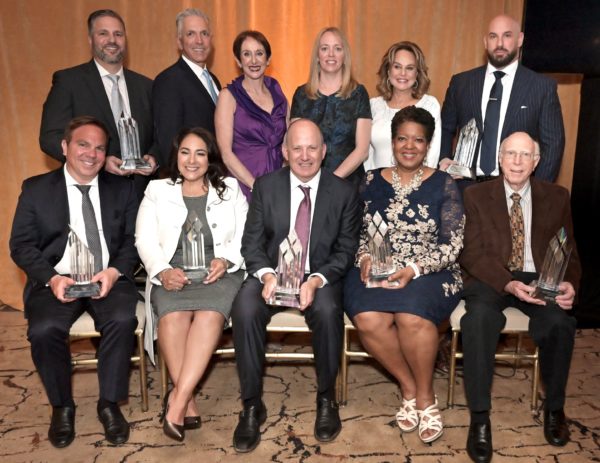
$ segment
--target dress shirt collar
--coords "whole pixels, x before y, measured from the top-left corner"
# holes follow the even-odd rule
[[[504,182],[505,195],[508,203],[512,203],[511,195],[514,193],[518,193],[521,197],[521,201],[527,201],[530,197],[530,193],[531,185],[529,179],[526,183],[520,190],[514,191],[506,181],[504,178],[503,182]]]
[[[76,185],[80,185],[80,183],[75,180],[68,171],[66,164],[65,164],[63,168],[67,187]],[[89,185],[93,187],[98,187],[98,175],[96,175],[90,182],[85,185]]]
[[[292,191],[299,186],[307,186],[311,188],[311,191],[316,192],[318,188],[319,183],[321,174],[321,170],[320,169],[313,178],[307,182],[301,182],[290,169],[290,185]]]
[[[183,54],[181,56],[182,58],[188,65],[197,76],[201,76],[205,68],[206,69],[207,69],[206,65],[202,66],[194,62],[189,59]]]
[[[101,78],[103,78],[108,75],[109,75],[113,74],[111,73],[107,70],[99,63],[94,58],[94,62],[96,65],[100,74]],[[123,68],[122,65],[118,72],[117,72],[113,75],[117,75],[121,77],[122,79],[124,75]]]
[[[488,62],[486,70],[486,75],[489,75],[498,70],[502,71],[507,75],[503,77],[509,76],[513,79],[515,74],[519,63],[517,59],[515,61],[505,67],[501,69],[495,67],[491,64]]]

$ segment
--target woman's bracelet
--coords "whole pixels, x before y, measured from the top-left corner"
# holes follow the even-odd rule
[[[360,267],[362,263],[363,260],[367,258],[371,258],[371,255],[368,253],[363,253],[358,257],[357,262],[358,266]]]

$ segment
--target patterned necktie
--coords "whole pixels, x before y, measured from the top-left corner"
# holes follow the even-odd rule
[[[205,67],[202,73],[203,77],[205,78],[208,90],[211,97],[214,103],[216,104],[218,96],[210,75],[206,67]]]
[[[519,271],[523,270],[524,260],[524,249],[525,241],[524,222],[522,210],[520,202],[521,197],[518,193],[514,193],[510,196],[513,202],[510,212],[510,224],[512,239],[512,250],[508,265],[510,271]]]
[[[82,194],[82,212],[86,235],[88,248],[94,256],[94,271],[97,273],[102,270],[103,265],[102,258],[102,250],[100,241],[100,237],[93,205],[89,195],[90,185],[74,185],[79,189]]]
[[[503,88],[501,79],[506,74],[502,71],[494,71],[495,81],[490,92],[489,99],[487,104],[481,146],[480,168],[487,177],[495,170],[496,162],[497,155],[496,150],[499,126],[500,111]]]
[[[302,255],[302,266],[303,274],[306,270],[306,259],[308,252],[308,245],[310,234],[311,203],[310,194],[310,187],[307,187],[299,185],[299,188],[303,191],[304,197],[298,208],[295,224],[295,231],[302,245],[303,250]]]
[[[114,118],[117,125],[120,118],[123,112],[123,103],[122,96],[120,92],[118,82],[121,76],[114,74],[108,74],[107,76],[113,83],[111,91],[110,103]]]

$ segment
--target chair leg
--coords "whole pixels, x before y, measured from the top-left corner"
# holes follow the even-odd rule
[[[168,386],[168,373],[165,360],[159,348],[158,352],[160,368],[161,384],[161,402],[166,395]]]
[[[137,339],[138,348],[139,354],[139,365],[140,385],[140,389],[142,400],[142,411],[148,411],[148,390],[147,379],[146,358],[146,354],[144,349],[143,340],[143,331],[136,335]]]
[[[348,385],[348,377],[347,373],[348,367],[348,357],[347,353],[349,349],[349,330],[345,325],[344,327],[343,344],[342,348],[341,371],[341,396],[339,402],[344,405],[347,403]]]
[[[523,335],[522,333],[518,333],[517,338],[516,355],[515,359],[514,366],[515,369],[519,367],[522,349]]]
[[[447,408],[453,408],[454,402],[455,377],[456,373],[456,360],[458,340],[458,331],[452,330],[452,336],[450,360],[448,391],[447,404]]]
[[[531,404],[531,408],[534,412],[537,408],[538,389],[539,383],[539,349],[536,345],[535,353],[535,357],[533,367],[532,395]]]

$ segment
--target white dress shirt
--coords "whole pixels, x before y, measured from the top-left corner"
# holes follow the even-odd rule
[[[518,191],[513,191],[506,181],[504,181],[505,192],[509,216],[513,201],[511,197],[512,193],[517,193],[521,196],[520,203],[523,215],[524,223],[524,257],[523,272],[535,272],[536,270],[532,255],[531,238],[532,207],[531,194],[531,186],[529,181]]]
[[[505,73],[501,80],[503,88],[500,110],[498,131],[497,136],[496,148],[495,152],[498,153],[501,141],[502,130],[516,72],[518,65],[518,61],[515,61],[504,68],[498,69],[488,63],[486,71],[482,95],[481,104],[482,120],[485,121],[485,117],[490,94],[493,85],[496,79],[493,73],[498,70],[500,70]],[[490,175],[497,176],[500,174],[499,167],[497,162],[498,156],[496,156],[496,166]],[[477,167],[477,175],[485,175],[480,167],[480,156],[478,156]],[[481,143],[479,148],[481,151]]]
[[[201,82],[209,94],[211,94],[206,77],[203,73],[205,68],[189,60],[186,56],[182,54],[181,56]],[[212,78],[209,73],[209,79],[210,77],[215,92],[218,97],[219,93],[219,89]]]
[[[124,76],[123,67],[121,67],[119,71],[114,74],[120,77],[118,81],[119,90],[121,94],[123,106],[122,109],[125,117],[131,117],[131,112],[128,95],[126,82]],[[100,74],[103,85],[109,102],[111,101],[111,94],[114,83],[108,76],[110,73],[96,61],[94,60]]]
[[[76,187],[79,183],[70,175],[65,164],[63,168],[66,182],[69,212],[69,221],[71,227],[82,241],[87,247],[87,239],[82,211],[82,192]],[[100,200],[98,186],[98,177],[96,176],[91,182],[86,184],[91,186],[89,194],[94,210],[99,231],[102,254],[102,269],[108,268],[109,254],[103,231]],[[67,245],[62,258],[54,268],[60,274],[71,274],[70,248],[67,241]]]

